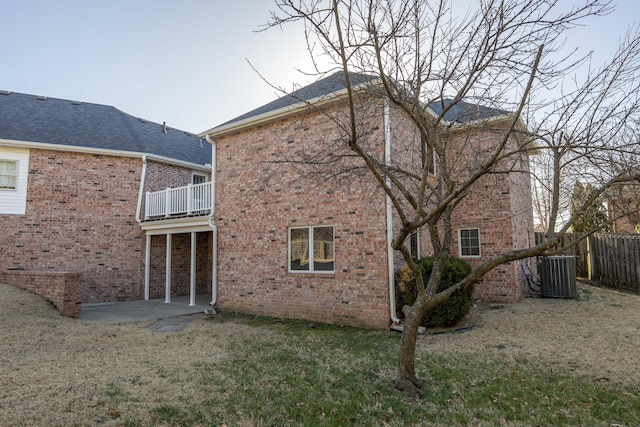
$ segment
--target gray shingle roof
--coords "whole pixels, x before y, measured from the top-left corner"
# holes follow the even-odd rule
[[[462,101],[460,101],[454,105],[445,113],[444,120],[450,123],[469,123],[469,122],[503,116],[510,114],[508,111],[487,107]],[[428,108],[438,115],[447,107],[451,105],[451,99],[445,99],[441,101],[435,101],[429,104]]]
[[[162,125],[134,117],[111,106],[30,95],[0,91],[0,139],[122,151],[167,157],[171,159],[203,165],[211,163],[211,146],[194,134],[171,128],[165,133]]]
[[[346,85],[343,71],[340,71],[291,93],[237,117],[218,126],[217,128],[267,113],[305,101],[309,101],[344,89]],[[444,120],[451,123],[467,123],[473,121],[506,115],[507,111],[486,107],[465,102],[459,102],[445,113]],[[378,80],[378,76],[354,73],[349,73],[352,86]],[[451,100],[445,99],[441,101],[432,102],[428,107],[438,115],[445,107],[450,105]]]
[[[346,88],[346,84],[343,72],[339,71],[293,92],[239,116],[220,125],[223,126],[246,119],[293,105],[337,92]],[[354,86],[371,81],[376,80],[376,76],[354,73],[350,73],[350,84]]]

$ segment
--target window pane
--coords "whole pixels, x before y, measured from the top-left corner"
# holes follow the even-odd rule
[[[415,231],[411,233],[410,238],[410,246],[409,248],[411,257],[415,260],[417,260],[419,256],[418,249],[418,235],[417,231]]]
[[[16,189],[17,177],[17,161],[0,160],[0,189]]]
[[[4,176],[0,175],[0,189],[16,189],[16,177],[8,176]]]
[[[207,182],[207,177],[202,175],[194,174],[192,176],[192,184],[199,184]]]
[[[465,230],[460,230],[460,252],[461,256],[480,256],[480,248],[479,229],[467,229]]]
[[[334,271],[334,252],[333,231],[333,227],[313,227],[314,249],[314,270],[321,271]]]
[[[302,229],[290,229],[290,270],[303,271],[309,271],[309,230],[306,228]]]
[[[0,160],[0,175],[5,175],[16,176],[17,174],[17,161],[14,161]]]

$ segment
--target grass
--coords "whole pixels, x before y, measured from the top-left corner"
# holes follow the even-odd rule
[[[424,381],[425,398],[416,400],[394,390],[390,380],[394,374],[400,335],[385,332],[257,317],[222,314],[214,322],[239,322],[258,333],[239,334],[227,343],[227,352],[236,356],[216,361],[195,363],[188,368],[197,374],[189,380],[208,390],[207,398],[193,399],[186,396],[178,403],[155,402],[150,409],[150,418],[126,418],[123,424],[130,427],[154,424],[185,426],[255,425],[260,426],[324,426],[487,425],[587,425],[591,426],[634,425],[640,417],[639,390],[624,388],[606,381],[557,372],[539,361],[523,358],[516,360],[486,358],[481,355],[457,353],[435,356],[421,353],[415,362],[419,377]],[[106,391],[103,397],[115,409],[124,398],[129,398],[115,382]],[[138,377],[121,380],[143,386]]]

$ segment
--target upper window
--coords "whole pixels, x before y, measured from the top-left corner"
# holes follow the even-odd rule
[[[26,211],[29,170],[29,149],[17,149],[0,147],[0,214],[20,215],[24,215]]]
[[[204,175],[193,173],[192,176],[192,184],[199,184],[207,182],[207,177],[208,176]]]
[[[317,226],[315,227],[291,228],[289,231],[289,272],[295,272],[328,273],[334,273],[334,241],[333,226]]]
[[[12,160],[0,160],[0,190],[16,190],[17,186],[18,168],[18,161]]]
[[[458,234],[459,240],[459,252],[461,257],[480,257],[481,253],[480,250],[480,246],[479,229],[463,229],[459,230]]]

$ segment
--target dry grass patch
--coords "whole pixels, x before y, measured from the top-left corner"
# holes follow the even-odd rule
[[[583,286],[578,301],[529,299],[517,304],[497,308],[479,307],[476,311],[478,326],[466,332],[423,336],[419,340],[417,367],[425,383],[426,400],[415,401],[393,390],[390,380],[395,370],[399,334],[229,314],[197,320],[180,333],[153,333],[147,328],[151,321],[119,325],[89,324],[59,316],[53,307],[38,296],[10,286],[0,285],[0,425],[210,426],[329,425],[603,425],[632,425],[640,416],[638,397],[640,393],[640,297]]]

